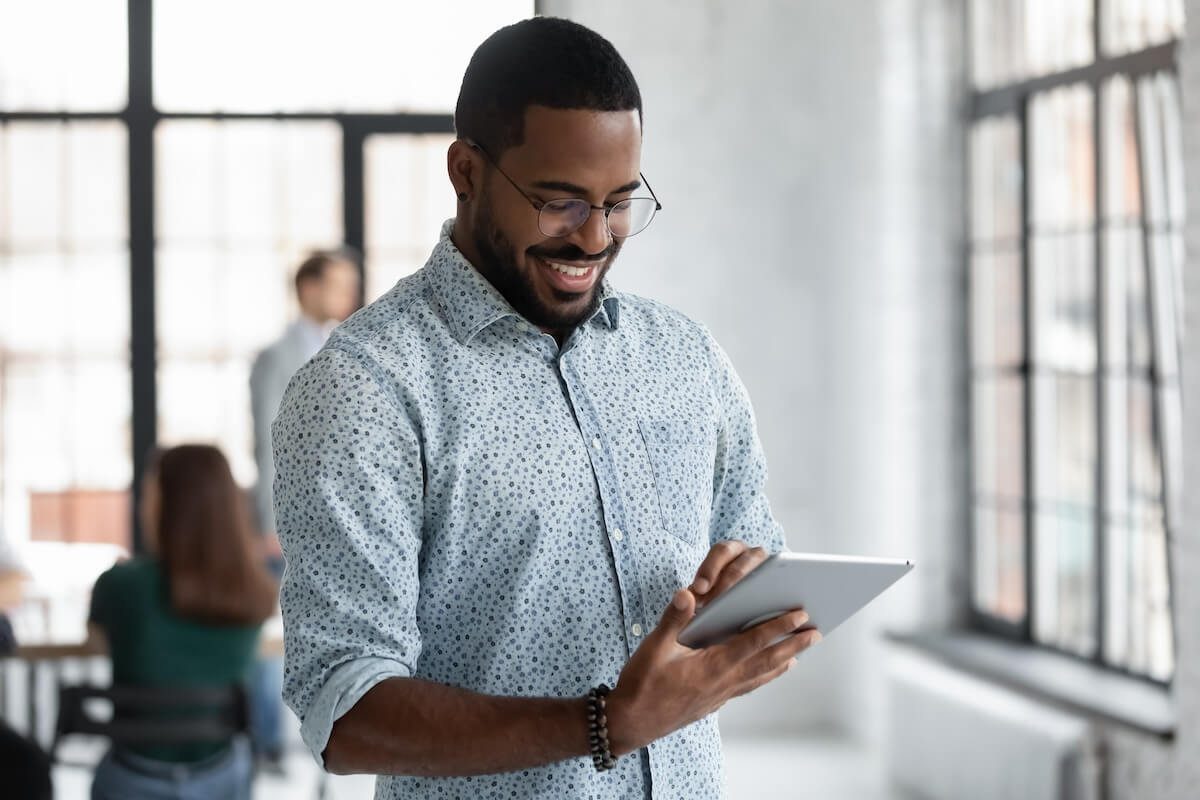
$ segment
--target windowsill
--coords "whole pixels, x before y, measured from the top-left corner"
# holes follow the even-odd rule
[[[1173,738],[1177,723],[1169,689],[1147,681],[1119,674],[1057,653],[972,632],[888,633],[888,640],[931,656],[948,665],[1066,709],[1168,739]]]

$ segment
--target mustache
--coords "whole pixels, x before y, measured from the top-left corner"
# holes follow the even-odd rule
[[[587,254],[579,246],[572,245],[553,251],[536,248],[530,248],[527,252],[531,255],[543,259],[569,261],[587,261],[602,262],[607,260],[619,250],[619,245],[614,241],[603,251],[597,254]]]

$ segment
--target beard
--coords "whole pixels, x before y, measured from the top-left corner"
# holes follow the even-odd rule
[[[551,305],[538,295],[531,275],[522,273],[517,263],[516,249],[494,223],[488,198],[482,197],[481,211],[474,227],[473,243],[481,260],[480,271],[518,313],[532,324],[549,331],[570,331],[592,316],[598,310],[601,285],[623,242],[613,239],[607,249],[597,256],[588,255],[575,245],[566,245],[552,250],[539,247],[530,247],[525,254],[545,260],[591,261],[599,263],[597,280],[588,291],[588,301],[581,306],[574,305],[581,295],[549,288],[558,304]],[[531,264],[531,270],[539,268]]]

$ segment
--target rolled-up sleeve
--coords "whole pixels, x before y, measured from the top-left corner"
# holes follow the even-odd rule
[[[302,721],[302,737],[320,764],[333,724],[372,687],[385,678],[410,676],[422,646],[416,619],[424,483],[419,439],[386,374],[350,342],[331,343],[291,380],[272,430],[276,472],[274,492],[278,534],[287,564],[281,587],[285,653],[284,699]]]
[[[728,539],[737,539],[775,553],[786,549],[782,528],[773,517],[765,491],[767,476],[766,458],[761,445],[749,396],[728,357],[705,329],[716,402],[722,412],[714,465],[713,485],[714,490],[710,530],[710,543]]]

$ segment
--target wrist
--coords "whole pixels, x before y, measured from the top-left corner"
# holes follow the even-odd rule
[[[619,686],[607,696],[607,708],[609,749],[614,757],[624,756],[640,748],[644,744],[638,741],[634,732],[632,708],[629,698],[622,692]]]

